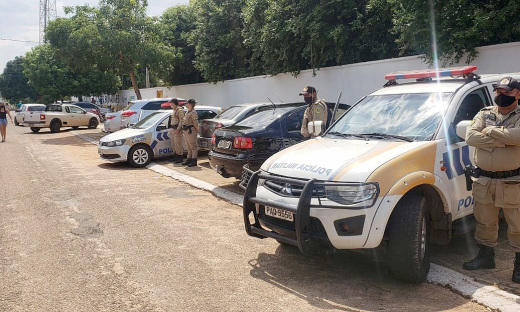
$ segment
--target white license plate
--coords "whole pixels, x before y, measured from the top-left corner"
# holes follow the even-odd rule
[[[218,146],[217,144],[218,148],[230,149],[229,148],[231,147],[231,143],[233,142],[225,140],[224,140],[220,140],[222,141],[219,141]]]
[[[265,209],[265,214],[270,216],[278,218],[283,220],[290,221],[294,221],[293,213],[289,211],[277,208],[266,206]]]

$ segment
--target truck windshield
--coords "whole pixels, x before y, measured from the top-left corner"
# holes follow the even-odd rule
[[[447,105],[452,93],[419,93],[417,94],[396,94],[368,96],[352,108],[331,128],[326,133],[332,135],[337,134],[361,136],[370,139],[371,135],[388,138],[395,137],[401,137],[405,139],[417,141],[424,141],[432,139],[445,113]]]
[[[164,112],[155,112],[147,116],[135,124],[132,128],[143,129],[149,128],[149,127],[154,125],[158,120],[164,118],[165,116]]]

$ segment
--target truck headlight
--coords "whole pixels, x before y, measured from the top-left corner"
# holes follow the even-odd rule
[[[327,185],[324,186],[325,194],[326,198],[337,203],[348,206],[353,207],[369,207],[373,206],[378,196],[379,190],[378,185],[374,183],[367,183],[365,184],[349,184]]]
[[[110,147],[119,146],[123,145],[124,144],[126,140],[124,139],[119,139],[121,140],[116,140],[108,142],[106,146]]]

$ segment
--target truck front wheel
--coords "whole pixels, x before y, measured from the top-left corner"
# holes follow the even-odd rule
[[[388,248],[391,272],[399,279],[417,283],[425,280],[430,268],[430,252],[428,244],[429,227],[430,223],[427,211],[426,200],[422,195],[416,194],[406,194],[400,200],[390,218],[389,223],[389,243]]]

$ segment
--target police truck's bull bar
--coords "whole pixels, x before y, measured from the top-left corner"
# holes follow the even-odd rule
[[[264,173],[259,170],[253,173],[246,188],[244,197],[243,208],[243,212],[246,232],[251,236],[261,238],[270,237],[287,244],[293,245],[298,247],[302,253],[310,253],[313,247],[310,235],[310,207],[313,190],[316,179],[312,179],[307,181],[269,175]],[[260,224],[255,204],[273,207],[291,211],[294,216],[296,240],[265,229]],[[268,180],[286,183],[294,185],[302,185],[303,189],[297,205],[286,204],[272,201],[268,201],[255,197],[258,183],[261,178],[270,179]],[[251,224],[249,216],[253,212],[254,220],[254,224]]]

